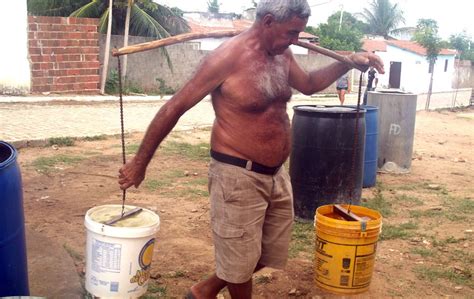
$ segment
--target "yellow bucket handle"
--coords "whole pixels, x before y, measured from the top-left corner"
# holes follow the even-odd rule
[[[366,228],[367,230],[367,224],[366,220],[362,220],[361,222],[360,220],[361,231],[360,236],[363,237],[367,237],[367,233]]]

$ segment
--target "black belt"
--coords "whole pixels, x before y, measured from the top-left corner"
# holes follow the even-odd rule
[[[275,167],[269,167],[252,161],[239,158],[228,155],[214,151],[211,149],[210,153],[211,157],[220,162],[240,167],[245,168],[248,170],[262,174],[271,175],[275,175],[278,171],[282,165]]]

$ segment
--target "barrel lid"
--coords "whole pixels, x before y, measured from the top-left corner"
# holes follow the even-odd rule
[[[0,169],[2,169],[8,166],[16,161],[17,153],[16,149],[13,146],[6,142],[2,141],[0,141]]]
[[[332,106],[320,105],[299,105],[292,108],[296,111],[312,112],[333,113],[356,113],[357,109],[353,107],[349,106],[336,106],[330,105]],[[361,108],[359,112],[365,112],[365,110]]]

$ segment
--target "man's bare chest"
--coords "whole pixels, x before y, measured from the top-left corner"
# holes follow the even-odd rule
[[[249,61],[230,76],[225,81],[221,86],[221,94],[226,98],[233,99],[242,105],[248,105],[256,109],[260,108],[263,109],[267,106],[275,102],[287,102],[291,96],[291,89],[288,82],[288,78],[289,68],[283,59],[277,59],[272,62]]]

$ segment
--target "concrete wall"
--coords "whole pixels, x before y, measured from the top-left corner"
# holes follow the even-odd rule
[[[99,58],[98,35],[98,19],[82,18],[45,17],[29,16],[29,52],[31,59],[32,85],[31,91],[35,93],[46,92],[58,93],[95,94],[99,92]]]
[[[27,37],[28,24],[27,21],[27,0],[16,0],[14,1],[2,1],[2,6],[0,10],[0,35],[3,41],[0,50],[0,94],[7,94],[16,95],[27,94],[30,89],[30,72],[27,49],[28,42]]]
[[[472,62],[467,60],[456,60],[455,66],[456,66],[455,70],[455,74],[453,78],[452,84],[452,88],[454,89],[461,88],[474,88],[474,66]]]
[[[431,94],[429,109],[431,110],[445,108],[466,107],[470,105],[470,101],[472,90],[472,88],[464,88],[462,89],[454,90],[442,92],[435,92]],[[424,110],[427,98],[427,93],[422,93],[417,95],[417,110]]]
[[[173,66],[173,71],[169,69],[166,59],[161,50],[157,49],[139,53],[128,55],[127,72],[127,78],[135,84],[141,87],[146,92],[158,89],[159,85],[157,79],[161,79],[165,81],[166,85],[176,90],[180,88],[191,76],[194,72],[202,59],[209,53],[209,51],[197,50],[196,42],[189,42],[166,47]],[[301,67],[307,70],[311,70],[321,68],[335,61],[334,60],[320,54],[312,53],[308,55],[301,55],[295,54],[296,59]],[[121,48],[123,45],[123,36],[112,36],[111,48]],[[129,45],[131,45],[150,41],[154,39],[132,36],[129,40]],[[100,35],[100,59],[102,65],[103,63],[103,50],[105,47],[105,35]],[[117,70],[117,58],[111,57],[109,63],[109,75],[112,70]],[[354,78],[353,84],[357,87],[360,71],[350,71],[351,78]],[[320,93],[336,93],[335,84]],[[358,88],[354,87],[354,93]]]

